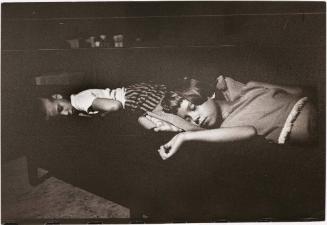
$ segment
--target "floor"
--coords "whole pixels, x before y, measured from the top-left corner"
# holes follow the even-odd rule
[[[59,219],[114,218],[129,218],[130,214],[129,209],[123,206],[98,196],[58,179],[54,177],[50,177],[40,184],[34,187],[29,184],[27,173],[27,165],[25,157],[21,157],[3,164],[1,170],[1,188],[2,192],[1,201],[1,214],[2,222],[7,221],[26,219]],[[39,169],[39,176],[48,172],[44,170]]]

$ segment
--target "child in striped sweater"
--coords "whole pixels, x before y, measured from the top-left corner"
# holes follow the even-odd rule
[[[143,82],[137,83],[125,87],[113,89],[91,89],[85,90],[77,94],[72,94],[70,97],[70,101],[59,94],[52,95],[51,98],[39,98],[41,105],[41,110],[47,120],[48,118],[59,116],[68,116],[76,114],[88,115],[97,114],[104,115],[111,112],[115,112],[124,109],[141,115],[146,112],[152,111],[156,108],[167,93],[167,87],[163,84],[156,84],[152,82]]]

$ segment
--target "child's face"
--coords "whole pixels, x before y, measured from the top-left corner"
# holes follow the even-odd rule
[[[68,100],[61,98],[54,98],[50,99],[46,98],[42,98],[41,100],[42,102],[43,108],[45,112],[46,116],[46,120],[47,119],[61,115],[62,116],[68,116],[73,114],[73,108],[71,104]]]
[[[209,98],[207,101],[200,105],[195,105],[189,101],[185,99],[182,102],[180,107],[177,112],[177,115],[192,123],[201,127],[208,128],[212,128],[216,126],[217,126],[220,121],[220,115],[217,104],[213,100]]]

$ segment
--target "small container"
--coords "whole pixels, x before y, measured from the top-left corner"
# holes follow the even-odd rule
[[[105,41],[106,39],[106,35],[104,34],[102,34],[99,36],[101,41]]]
[[[100,41],[95,41],[94,44],[95,47],[100,47]]]
[[[121,34],[117,34],[119,35],[114,35],[113,37],[114,43],[114,47],[123,47],[123,42],[124,36]]]
[[[104,34],[102,34],[99,36],[100,40],[100,47],[102,47],[106,48],[110,47],[110,44],[108,40],[107,41],[107,36]]]

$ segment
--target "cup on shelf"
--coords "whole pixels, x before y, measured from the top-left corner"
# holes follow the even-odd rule
[[[106,42],[106,35],[104,34],[102,34],[98,37],[100,37],[100,40],[104,42],[105,40]]]
[[[122,34],[118,34],[113,36],[114,43],[114,47],[123,47],[123,42],[124,36]]]
[[[107,35],[103,34],[102,34],[99,36],[100,40],[100,47],[107,48],[111,47],[110,46],[110,43],[108,39],[107,40]]]
[[[94,44],[95,47],[100,47],[100,41],[95,41]]]

